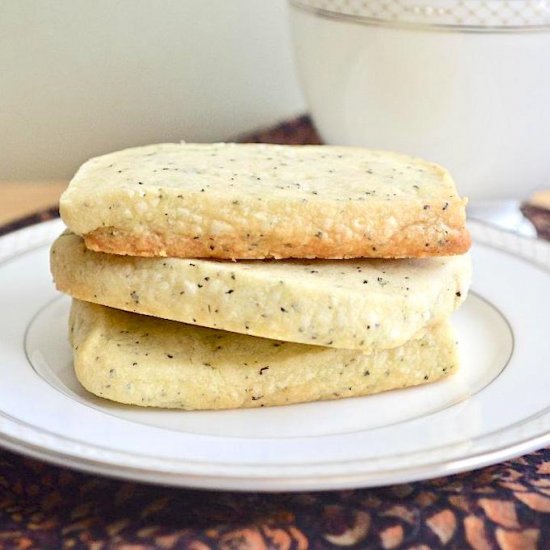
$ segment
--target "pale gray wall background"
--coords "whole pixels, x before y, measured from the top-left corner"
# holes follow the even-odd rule
[[[129,146],[162,141],[192,140],[201,141],[228,140],[246,131],[272,124],[305,109],[293,69],[285,0],[0,0],[0,180],[69,178],[79,164],[91,156]]]

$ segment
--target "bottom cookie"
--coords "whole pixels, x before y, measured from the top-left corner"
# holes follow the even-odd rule
[[[70,329],[76,375],[82,386],[95,395],[121,403],[150,407],[175,408],[188,410],[260,407],[368,395],[392,389],[408,387],[440,379],[454,372],[458,365],[457,350],[449,321],[433,327],[421,338],[412,340],[400,347],[367,355],[359,351],[329,348],[284,342],[211,329],[135,314],[81,301],[74,299],[70,319]]]

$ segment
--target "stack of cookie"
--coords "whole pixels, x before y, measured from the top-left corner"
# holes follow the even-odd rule
[[[84,387],[98,396],[127,404],[186,409],[220,409],[276,405],[363,395],[435,381],[452,373],[457,367],[457,352],[448,317],[465,299],[470,279],[469,236],[465,228],[465,201],[460,198],[448,173],[437,165],[405,156],[356,148],[243,144],[164,144],[131,149],[92,159],[83,165],[60,200],[61,215],[69,229],[53,244],[50,263],[57,288],[74,297],[70,325],[76,375]]]

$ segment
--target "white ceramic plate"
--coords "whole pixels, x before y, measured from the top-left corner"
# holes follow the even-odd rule
[[[0,238],[0,444],[7,448],[65,466],[132,479],[175,485],[240,490],[297,490],[373,486],[444,475],[491,464],[550,444],[550,368],[550,245],[477,224],[472,224],[474,273],[473,291],[454,319],[462,357],[462,370],[450,379],[421,387],[391,392],[371,397],[252,410],[212,412],[183,412],[140,409],[112,404],[83,392],[72,373],[71,355],[66,336],[69,300],[55,292],[48,269],[48,247],[63,228],[57,219]]]

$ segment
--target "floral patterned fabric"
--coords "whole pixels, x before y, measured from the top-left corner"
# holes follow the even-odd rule
[[[494,549],[513,550],[550,549],[550,448],[491,467],[444,478],[382,488],[324,492],[264,494],[186,490],[112,480],[98,476],[78,473],[0,450],[0,549],[43,549],[52,548],[145,550],[156,549],[291,550],[342,548],[427,550],[441,548],[487,550]],[[273,129],[248,137],[245,141],[265,141],[281,143],[318,143],[319,139],[307,118],[302,117]],[[4,232],[58,215],[54,208],[0,230]]]
[[[550,450],[543,450],[518,459],[469,473],[427,481],[374,489],[323,492],[270,494],[217,492],[167,488],[113,480],[79,473],[0,451],[0,548],[117,548],[130,550],[161,548],[244,550],[358,548],[410,549],[423,550],[442,548],[524,550],[550,548]]]

